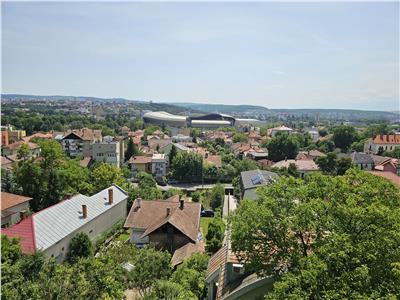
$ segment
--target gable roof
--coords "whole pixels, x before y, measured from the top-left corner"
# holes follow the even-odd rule
[[[27,254],[35,252],[36,248],[35,237],[35,233],[33,220],[33,216],[30,216],[23,220],[19,223],[7,228],[2,229],[1,233],[6,235],[11,238],[20,238],[20,244],[22,252]]]
[[[22,250],[28,252],[31,239],[35,244],[35,249],[45,250],[72,233],[121,202],[127,199],[127,194],[120,188],[113,184],[112,186],[103,190],[96,194],[89,197],[84,195],[79,194],[67,200],[65,200],[38,212],[29,217],[32,223],[31,227],[33,230],[28,234],[26,219],[20,223],[7,228],[3,233],[10,236],[20,236],[22,240],[21,244]],[[108,205],[108,189],[113,188],[113,203]],[[87,218],[81,218],[81,212],[83,203],[87,206]],[[24,222],[23,227],[17,226]],[[26,243],[28,248],[23,248]]]
[[[276,179],[279,177],[276,173],[268,171],[262,170],[256,169],[258,170],[245,171],[240,173],[242,185],[244,190],[266,185],[271,183]]]
[[[7,148],[11,150],[19,150],[23,144],[27,144],[30,150],[37,149],[41,147],[38,144],[30,142],[27,142],[23,140],[21,140],[4,147],[5,148]]]
[[[222,160],[220,155],[211,155],[209,154],[208,156],[204,158],[205,162],[215,165],[217,167],[221,167],[222,165]]]
[[[93,141],[94,140],[101,140],[102,138],[102,130],[98,129],[95,129],[83,128],[81,129],[77,129],[67,130],[64,135],[64,138],[62,139],[66,139],[72,134],[73,134],[83,140]]]
[[[204,242],[200,241],[196,243],[188,243],[181,247],[176,250],[175,251],[171,259],[171,263],[172,267],[173,267],[183,262],[186,258],[190,257],[193,253],[199,252],[203,252],[205,251]]]
[[[137,228],[144,229],[145,231],[142,236],[148,235],[159,228],[168,223],[176,228],[193,241],[196,242],[199,230],[201,205],[200,203],[189,202],[185,202],[183,210],[179,208],[180,203],[175,200],[165,200],[140,200],[140,208],[137,199],[132,206],[124,225],[127,228]],[[167,215],[167,208],[171,209],[169,215]]]
[[[351,158],[354,163],[359,164],[374,164],[374,162],[371,156],[368,154],[360,152],[354,152],[351,154]]]
[[[274,168],[288,168],[290,164],[295,164],[297,168],[298,171],[318,171],[319,169],[318,165],[313,161],[315,160],[307,159],[296,160],[292,159],[287,159],[289,160],[283,160],[276,163],[271,166]]]
[[[389,180],[395,185],[399,187],[400,187],[400,176],[397,175],[391,172],[385,171],[368,171],[369,173],[385,178]]]
[[[152,159],[152,156],[133,156],[129,159],[128,163],[133,164],[142,164],[151,163]]]
[[[5,192],[1,192],[1,211],[2,211],[15,206],[29,201],[33,199],[32,198],[18,195],[10,193]]]

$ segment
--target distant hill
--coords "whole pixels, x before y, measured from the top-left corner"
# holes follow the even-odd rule
[[[237,114],[249,113],[253,111],[261,114],[267,112],[268,110],[267,108],[262,106],[246,105],[234,105],[214,104],[192,103],[184,103],[172,102],[173,105],[201,111],[209,113],[213,113],[232,114],[234,115]]]

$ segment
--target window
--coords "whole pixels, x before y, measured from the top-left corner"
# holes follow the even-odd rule
[[[62,247],[62,251],[64,251],[64,249],[66,248]]]

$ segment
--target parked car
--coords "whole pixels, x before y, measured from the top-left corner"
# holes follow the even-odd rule
[[[206,210],[202,210],[201,213],[201,217],[214,217],[214,211],[210,210],[212,209],[208,209]]]

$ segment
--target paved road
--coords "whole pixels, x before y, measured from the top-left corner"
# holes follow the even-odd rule
[[[223,212],[223,216],[226,217],[232,212],[237,209],[238,203],[236,198],[232,195],[225,195],[224,200]]]

